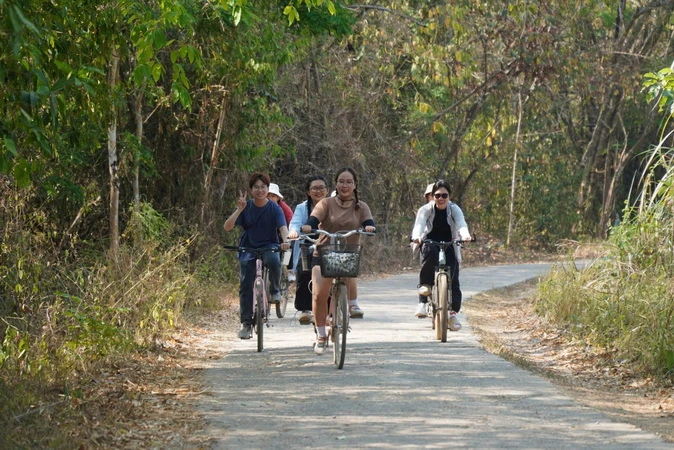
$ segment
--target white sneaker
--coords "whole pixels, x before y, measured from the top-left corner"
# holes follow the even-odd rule
[[[364,312],[362,311],[358,305],[349,305],[349,308],[350,318],[360,319],[364,317]]]
[[[314,344],[314,350],[317,355],[322,355],[324,352],[327,346],[327,337],[317,337],[316,341]]]
[[[424,296],[426,297],[431,295],[431,287],[427,285],[421,285],[419,288],[418,293],[419,295]]]
[[[427,316],[427,304],[425,303],[421,303],[421,301],[418,305],[416,309],[415,316],[420,319],[428,317]]]
[[[462,326],[458,320],[457,316],[455,312],[451,312],[450,315],[448,322],[448,328],[452,331],[459,331],[462,327]]]

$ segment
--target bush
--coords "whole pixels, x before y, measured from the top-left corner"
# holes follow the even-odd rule
[[[80,242],[69,258],[55,248],[46,236],[5,223],[3,244],[0,248],[0,306],[0,421],[10,440],[14,437],[16,445],[31,447],[38,441],[24,442],[23,439],[38,439],[25,431],[40,421],[40,415],[27,413],[78,394],[78,383],[86,382],[88,373],[107,361],[122,357],[135,349],[152,346],[179,322],[186,304],[215,303],[207,297],[216,293],[209,285],[222,282],[222,278],[209,279],[202,273],[217,273],[218,269],[206,268],[218,261],[207,259],[193,264],[189,251],[197,239],[177,237],[171,224],[147,204],[134,213],[123,239],[116,263],[107,260],[103,249]],[[46,434],[58,440],[58,430],[54,429]],[[24,417],[19,424],[15,417]]]
[[[674,197],[672,189],[673,172],[670,166],[665,176],[656,183],[646,178],[639,209],[625,209],[624,222],[613,229],[607,244],[607,256],[593,262],[590,267],[582,271],[558,267],[540,286],[536,310],[558,323],[567,324],[574,333],[594,344],[615,352],[615,357],[632,362],[647,374],[674,379],[674,272]]]

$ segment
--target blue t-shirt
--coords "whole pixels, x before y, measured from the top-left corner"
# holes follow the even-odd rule
[[[253,200],[248,200],[246,207],[238,217],[235,224],[241,227],[244,231],[241,237],[239,245],[244,247],[261,248],[279,243],[278,238],[277,229],[282,226],[286,226],[286,221],[282,209],[275,203],[269,200],[264,207],[256,207]],[[253,259],[254,255],[250,253],[244,253],[239,255],[241,260]]]

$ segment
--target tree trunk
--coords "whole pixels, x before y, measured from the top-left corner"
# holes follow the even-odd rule
[[[212,181],[214,171],[215,171],[220,158],[221,148],[220,142],[226,114],[227,93],[225,92],[222,99],[220,112],[210,160],[210,164],[205,177],[204,186],[204,194],[201,211],[200,222],[201,227],[204,228],[206,217],[206,211],[210,202],[209,201]]]
[[[136,124],[136,133],[137,145],[138,147],[134,153],[134,167],[133,190],[134,205],[138,208],[140,201],[139,185],[140,163],[140,154],[143,138],[143,121],[142,110],[143,94],[142,91],[137,94],[134,109],[134,113]]]
[[[510,246],[510,241],[514,219],[514,208],[516,188],[516,175],[518,151],[520,147],[520,135],[522,116],[522,104],[521,91],[518,91],[518,117],[515,140],[515,148],[513,158],[513,163],[511,181],[511,195],[509,211],[509,220],[506,241],[506,246]]]
[[[110,123],[108,129],[108,160],[110,180],[109,181],[110,194],[109,203],[109,216],[110,258],[116,263],[118,259],[119,249],[119,189],[120,185],[118,172],[117,141],[117,114],[116,107],[112,106],[111,117]],[[114,105],[114,99],[118,75],[119,57],[118,48],[113,48],[111,56],[110,70],[108,76],[108,83],[111,102]]]

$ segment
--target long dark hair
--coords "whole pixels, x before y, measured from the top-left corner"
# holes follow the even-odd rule
[[[337,181],[340,175],[345,172],[349,172],[353,176],[355,187],[354,186],[355,205],[355,209],[359,209],[360,205],[359,204],[359,199],[357,185],[358,187],[358,178],[355,170],[350,167],[343,167],[337,171],[334,180],[335,184],[337,184]]]
[[[305,192],[309,191],[311,186],[312,181],[320,180],[324,182],[327,189],[328,183],[327,181],[323,176],[319,175],[311,175],[307,180],[305,186]],[[308,193],[307,196],[307,204],[308,208],[307,212],[310,214],[313,209],[314,205],[311,197]]]

